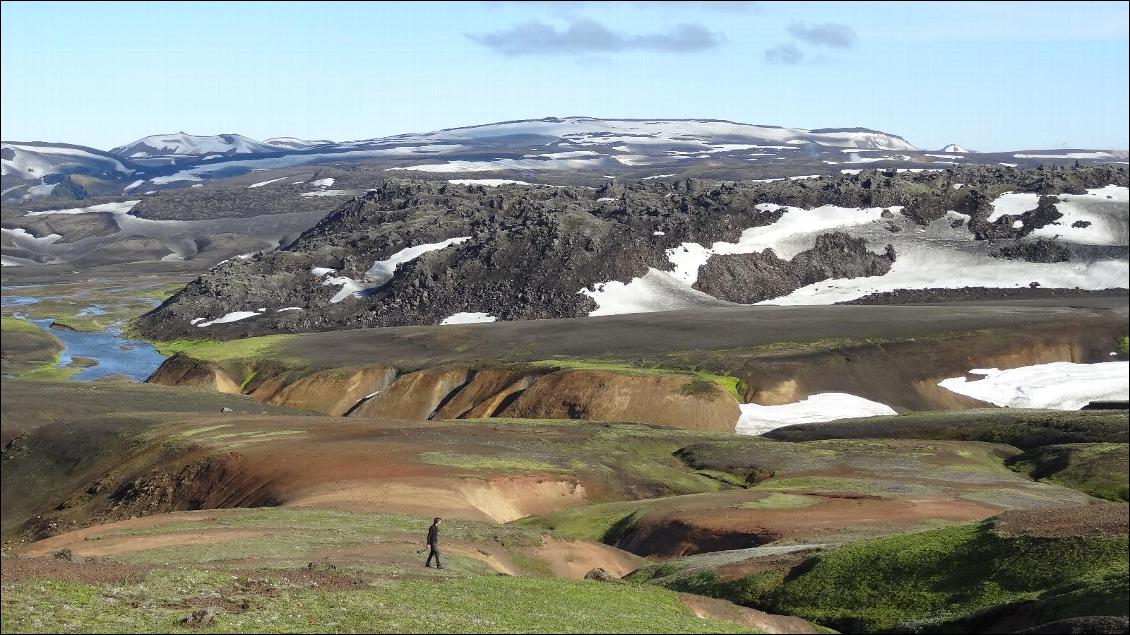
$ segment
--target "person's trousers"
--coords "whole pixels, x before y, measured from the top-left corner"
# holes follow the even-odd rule
[[[431,562],[434,557],[436,564],[437,568],[442,568],[443,566],[441,559],[441,555],[440,551],[436,545],[430,545],[429,554],[426,561],[425,566],[431,566]]]

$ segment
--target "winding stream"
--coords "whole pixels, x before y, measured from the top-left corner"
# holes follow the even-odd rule
[[[50,327],[53,320],[49,319],[27,320],[39,326],[61,341],[64,346],[55,367],[71,367],[78,357],[93,363],[71,376],[70,380],[87,381],[114,375],[128,377],[131,381],[143,382],[166,358],[148,343],[124,337],[119,327],[114,326],[105,331],[89,332]],[[36,303],[36,298],[6,295],[2,298],[4,307],[23,306]],[[100,311],[100,307],[92,306],[89,310],[94,314]]]

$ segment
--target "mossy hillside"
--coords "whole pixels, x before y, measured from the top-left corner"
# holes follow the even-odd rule
[[[537,360],[527,363],[533,366],[560,369],[598,370],[630,375],[656,375],[679,374],[691,376],[694,380],[688,387],[692,394],[701,394],[705,391],[702,384],[707,383],[714,384],[734,397],[737,401],[742,401],[743,383],[736,377],[675,366],[669,367],[649,364],[643,361],[633,362],[588,359],[556,359]]]
[[[64,348],[63,343],[52,334],[33,323],[18,318],[2,317],[0,321],[0,336],[2,340],[0,348],[3,352],[3,359],[0,365],[4,374],[22,375],[26,378],[43,378],[52,373],[52,369],[59,359],[59,354]]]
[[[1013,469],[1028,474],[1035,479],[1054,483],[1082,491],[1099,498],[1125,502],[1130,500],[1130,452],[1126,443],[1079,443],[1046,446],[1032,450],[1009,460],[1008,465]]]
[[[894,536],[851,544],[815,555],[797,568],[789,566],[757,572],[735,579],[722,579],[714,570],[698,570],[684,577],[658,567],[641,570],[631,577],[636,580],[654,579],[668,588],[720,597],[763,610],[800,616],[844,632],[874,632],[952,620],[1002,603],[1076,590],[1082,585],[1102,584],[1127,575],[1127,536],[1052,538],[1023,537],[1006,538],[993,533],[987,522]]]
[[[189,569],[150,572],[141,582],[122,584],[92,584],[32,579],[4,585],[2,625],[3,632],[63,632],[70,630],[105,632],[167,632],[177,629],[176,620],[196,606],[222,605],[216,621],[199,632],[484,632],[531,633],[574,632],[671,632],[702,633],[751,632],[734,624],[696,618],[671,591],[655,587],[543,578],[477,576],[430,580],[373,580],[345,590],[326,590],[319,585],[261,575],[241,576]]]
[[[829,439],[899,438],[906,439],[977,441],[1012,445],[1025,450],[1052,444],[1097,442],[1126,443],[1130,438],[1130,415],[1124,411],[1063,411],[1051,410],[998,408],[965,410],[909,413],[891,417],[878,417],[840,420],[832,422],[783,427],[768,432],[765,436],[782,441],[796,442]]]

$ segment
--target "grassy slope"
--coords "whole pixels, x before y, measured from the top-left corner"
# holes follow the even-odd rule
[[[896,438],[979,441],[1010,444],[1025,450],[1050,444],[1100,442],[1127,443],[1129,414],[1124,411],[1067,411],[1012,409],[972,410],[909,413],[895,417],[847,419],[832,422],[789,426],[770,431],[766,436],[783,441],[807,441],[823,439]]]
[[[198,605],[211,603],[248,601],[247,610],[225,611],[205,632],[503,632],[516,633],[591,632],[673,632],[696,633],[749,632],[729,623],[698,619],[680,603],[675,593],[655,587],[537,578],[481,576],[441,581],[407,580],[378,581],[357,589],[325,590],[303,585],[275,584],[270,596],[246,583],[246,578],[223,573],[192,570],[170,570],[151,573],[140,583],[120,585],[31,580],[6,586],[3,596],[2,631],[62,632],[66,629],[112,632],[168,632],[176,627],[176,619]]]
[[[759,609],[796,615],[845,632],[871,632],[885,629],[906,630],[911,626],[946,621],[1010,601],[1077,592],[1076,600],[1062,606],[1061,618],[1082,615],[1125,614],[1125,580],[1127,573],[1127,536],[1075,538],[1003,538],[992,532],[986,522],[877,539],[838,548],[815,556],[796,569],[783,568],[757,572],[735,579],[723,580],[711,569],[684,576],[677,575],[677,564],[644,568],[631,577],[636,580],[653,580],[669,588],[720,597]]]
[[[1127,474],[1130,469],[1130,456],[1127,443],[1077,443],[1046,446],[1032,450],[1009,460],[1009,467],[1028,474],[1035,479],[1047,481],[1082,491],[1099,498],[1125,502],[1130,500],[1130,487],[1127,482]]]
[[[0,337],[2,337],[2,373],[13,374],[31,378],[46,378],[53,373],[65,369],[55,369],[54,365],[64,347],[60,340],[35,324],[16,318],[2,317],[0,321]]]

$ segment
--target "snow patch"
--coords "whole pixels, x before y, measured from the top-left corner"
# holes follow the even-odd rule
[[[441,325],[448,325],[465,324],[495,322],[498,318],[487,313],[483,312],[460,312],[447,317],[441,321]]]
[[[288,177],[280,177],[273,179],[269,180],[255,183],[248,186],[248,188],[256,188],[261,187],[284,179]]]
[[[400,264],[413,260],[427,253],[444,249],[452,245],[460,244],[472,238],[469,236],[453,238],[437,243],[419,245],[402,249],[387,259],[376,261],[366,273],[366,279],[374,283],[378,286],[383,285],[393,278],[396,268]]]
[[[196,318],[190,322],[198,327],[207,327],[216,324],[230,323],[261,315],[263,310],[258,311],[242,311],[230,312],[219,318],[208,321],[203,321],[197,322],[203,318]]]
[[[736,434],[749,435],[759,435],[777,428],[790,425],[831,421],[848,418],[893,415],[898,414],[895,410],[885,404],[846,393],[819,393],[795,403],[771,406],[766,406],[750,403],[740,405],[741,412],[735,430]]]
[[[1130,362],[1105,362],[1093,364],[1077,364],[1066,361],[1001,370],[995,368],[970,370],[970,374],[983,375],[983,379],[968,380],[965,376],[942,380],[938,385],[950,391],[1003,407],[1024,408],[1047,408],[1059,410],[1078,410],[1092,401],[1123,400],[1130,398]]]

